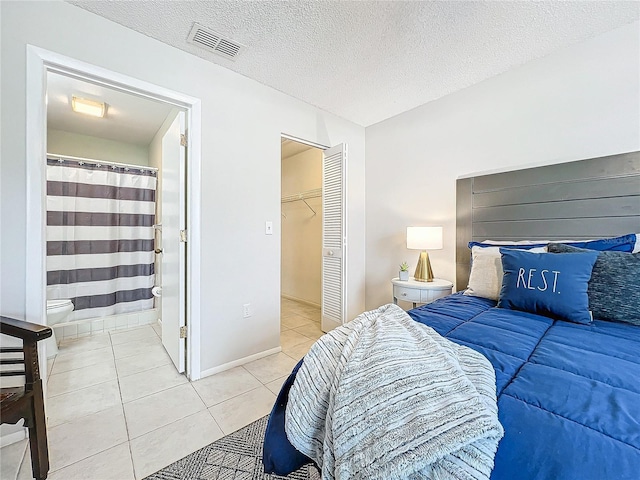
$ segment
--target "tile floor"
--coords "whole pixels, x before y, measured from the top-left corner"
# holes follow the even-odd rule
[[[142,478],[267,414],[270,410],[282,383],[298,360],[306,353],[313,342],[322,335],[318,308],[282,298],[281,309],[281,352],[194,382],[177,373],[161,343],[159,326],[153,325],[61,341],[59,355],[49,360],[46,404],[50,458],[50,480],[130,480]],[[20,480],[31,478],[31,469],[26,440],[0,449],[3,479],[16,478]]]

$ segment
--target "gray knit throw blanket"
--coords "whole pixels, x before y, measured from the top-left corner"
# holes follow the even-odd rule
[[[390,304],[361,315],[324,336],[311,347],[290,391],[285,420],[286,433],[293,446],[321,466],[323,479],[381,479],[488,479],[492,470],[494,457],[503,431],[497,417],[495,374],[489,361],[477,352],[443,338],[432,329],[413,320],[398,306]]]

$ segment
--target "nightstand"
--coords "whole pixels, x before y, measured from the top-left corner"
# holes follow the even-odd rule
[[[400,300],[412,302],[414,308],[420,303],[429,303],[437,299],[451,294],[453,286],[451,282],[441,279],[435,279],[431,282],[423,282],[417,281],[411,276],[408,281],[402,281],[397,278],[392,278],[393,290],[393,298],[395,305]]]

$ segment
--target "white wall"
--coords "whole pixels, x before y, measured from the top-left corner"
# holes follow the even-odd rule
[[[560,51],[370,127],[366,128],[366,309],[391,301],[391,278],[397,275],[397,265],[405,259],[414,269],[418,253],[405,247],[405,227],[411,225],[443,225],[445,249],[429,252],[435,276],[455,281],[455,180],[461,175],[495,169],[515,169],[534,164],[549,164],[640,150],[640,110],[639,81],[640,65],[639,36],[640,24],[636,22]]]
[[[3,115],[1,114],[2,110],[2,94],[3,90],[2,71],[2,63],[0,60],[0,132],[4,131],[3,130]],[[2,208],[0,205],[0,262],[2,258],[1,256],[2,248],[2,227],[3,225],[1,220],[2,218]],[[2,175],[2,170],[0,167],[0,199],[2,199],[2,188],[3,184]],[[3,274],[0,271],[0,291],[1,293],[2,291]],[[0,307],[0,312],[4,313],[2,301],[2,294],[0,293]],[[0,25],[2,25],[2,8],[0,8]],[[0,52],[2,48],[2,36],[0,31]],[[0,147],[0,166],[2,163],[2,150]],[[2,337],[0,335],[0,342],[2,341]]]
[[[282,212],[287,216],[281,218],[282,238],[282,250],[281,291],[283,295],[315,304],[320,306],[322,282],[321,276],[322,266],[322,197],[307,199],[308,204],[314,209],[316,215],[301,201],[282,203]],[[314,148],[282,159],[281,186],[283,196],[296,195],[305,191],[322,188],[322,164],[323,154],[321,149]]]
[[[23,315],[25,311],[26,182],[25,153],[26,45],[30,44],[198,98],[202,101],[202,285],[201,368],[206,370],[279,346],[280,240],[280,153],[282,133],[326,145],[348,142],[350,154],[348,169],[349,259],[349,318],[358,315],[364,307],[364,129],[247,78],[63,2],[0,2],[1,14],[2,129],[1,144],[2,197],[1,202],[2,242],[2,307],[5,314]],[[264,236],[265,220],[274,221],[274,236]],[[252,303],[253,316],[242,319],[244,303]]]
[[[10,443],[13,443],[15,439],[13,438],[9,440],[7,436],[21,432],[24,434],[25,430],[23,427],[7,424],[2,424],[0,427],[0,446]],[[19,346],[19,341],[14,342],[10,337],[2,335],[4,336],[0,336],[0,345],[4,347],[15,346]],[[0,253],[2,250],[3,226],[0,222]],[[0,63],[0,91],[1,93],[3,90],[4,83],[2,81],[2,67]],[[0,168],[0,198],[2,198],[2,192],[3,178],[2,171]],[[2,300],[2,295],[0,295],[0,313],[6,316]],[[0,132],[3,131],[4,116],[0,114]],[[2,291],[2,284],[4,275],[0,275],[0,291]],[[0,112],[2,108],[2,95],[0,94]],[[2,18],[2,10],[0,7],[0,23]],[[2,160],[2,154],[0,149],[0,163]],[[2,45],[2,40],[0,35],[0,49]],[[7,278],[11,278],[8,274],[10,272],[7,272]]]
[[[149,166],[149,150],[148,146],[138,145],[101,138],[49,128],[47,129],[47,152],[78,157],[128,164]]]

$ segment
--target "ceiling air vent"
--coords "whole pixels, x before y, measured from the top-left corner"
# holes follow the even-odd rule
[[[203,48],[209,51],[231,60],[235,60],[237,56],[244,47],[243,45],[226,38],[219,34],[196,23],[195,23],[189,34],[187,41]]]

